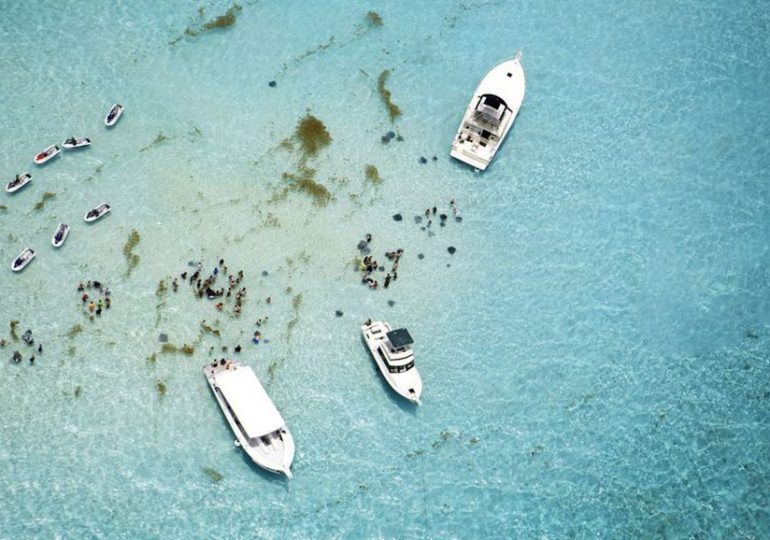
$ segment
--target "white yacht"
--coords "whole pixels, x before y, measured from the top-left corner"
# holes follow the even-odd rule
[[[455,158],[480,170],[486,169],[511,128],[518,113],[525,94],[525,77],[521,62],[520,51],[515,57],[496,66],[486,74],[477,88],[464,116],[452,145],[450,155]]]
[[[382,374],[393,390],[403,397],[417,404],[421,404],[422,382],[419,372],[414,365],[414,358],[412,350],[413,339],[405,328],[392,330],[389,324],[381,321],[368,320],[361,327],[362,336]]]
[[[222,411],[237,439],[236,444],[242,448],[257,465],[269,471],[293,477],[290,469],[295,453],[294,440],[283,419],[264,389],[251,367],[229,360],[222,360],[204,366],[203,371]]]

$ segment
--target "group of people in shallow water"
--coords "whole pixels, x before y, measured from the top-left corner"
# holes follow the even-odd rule
[[[224,259],[220,259],[218,264],[209,276],[204,279],[202,277],[202,263],[198,263],[197,268],[188,278],[188,272],[182,272],[179,277],[183,280],[188,281],[191,286],[193,286],[195,295],[200,298],[206,297],[210,300],[214,300],[222,297],[226,299],[217,303],[215,307],[218,311],[222,311],[228,298],[232,297],[234,292],[235,302],[233,308],[233,314],[237,316],[241,314],[243,302],[247,292],[246,287],[239,287],[244,275],[242,270],[239,270],[236,275],[228,274],[228,284],[227,288],[213,288],[219,276],[227,274],[227,267],[224,263]],[[177,290],[177,279],[175,278],[172,283],[173,291]]]
[[[22,341],[32,348],[35,344],[31,329],[27,329],[21,337]],[[16,364],[21,363],[23,359],[23,355],[19,350],[15,350],[11,357],[11,361]],[[7,344],[6,340],[0,337],[0,348],[5,348]],[[34,352],[28,359],[29,363],[34,364],[36,358]],[[38,354],[43,354],[43,347],[41,343],[38,343],[37,350]],[[17,338],[14,334],[14,339],[18,339]]]
[[[431,208],[427,208],[425,211],[425,217],[427,220],[426,227],[430,227],[432,224],[432,220],[438,212],[438,206],[434,206]],[[451,198],[449,204],[456,221],[461,221],[462,219],[459,214],[459,210],[458,209],[454,198]],[[444,227],[448,218],[448,214],[441,212],[443,213],[438,214],[440,227]]]
[[[378,270],[384,273],[385,267],[380,265],[371,255],[367,254],[363,258],[359,263],[359,268],[362,272],[361,282],[369,286],[369,288],[376,289],[380,286],[379,281],[371,275]],[[384,254],[392,263],[391,270],[385,275],[383,283],[383,288],[389,288],[391,281],[395,281],[398,277],[398,272],[399,260],[403,253],[403,249],[400,248],[396,250],[387,252]],[[358,247],[361,252],[368,251],[372,236],[367,233],[364,240],[358,243]]]
[[[241,315],[243,308],[243,303],[247,294],[247,288],[240,286],[245,274],[240,269],[235,275],[229,274],[227,278],[228,286],[214,289],[218,277],[226,275],[228,270],[223,259],[219,259],[218,263],[209,276],[203,279],[202,274],[203,264],[199,262],[195,271],[188,276],[188,272],[182,272],[179,277],[193,286],[195,296],[199,298],[207,297],[211,301],[222,297],[224,300],[216,303],[214,307],[218,311],[223,311],[229,298],[234,297],[233,314],[237,317]],[[268,340],[263,338],[261,332],[257,328],[253,335],[251,342],[258,345],[261,341],[267,342]],[[268,322],[268,315],[256,320],[255,325],[259,327]],[[176,277],[171,284],[175,292],[178,286]],[[267,296],[265,301],[268,305],[272,302],[271,296]],[[237,353],[241,351],[241,346],[237,345],[233,350]],[[223,351],[227,352],[228,347],[223,347]]]
[[[81,293],[81,302],[86,308],[88,313],[89,319],[94,320],[94,315],[101,316],[103,309],[110,309],[112,298],[110,289],[105,286],[100,281],[92,280],[79,283],[77,290]]]

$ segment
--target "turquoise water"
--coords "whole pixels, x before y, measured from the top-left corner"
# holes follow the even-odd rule
[[[765,537],[769,535],[770,208],[770,65],[767,3],[655,2],[642,6],[584,2],[376,2],[244,3],[233,26],[202,32],[203,24],[228,11],[232,3],[139,2],[7,5],[0,20],[0,118],[4,182],[28,169],[34,182],[15,195],[0,195],[3,337],[11,342],[0,351],[0,538],[407,537]],[[244,346],[238,357],[255,368],[295,436],[297,451],[291,482],[255,469],[238,449],[199,369],[237,344]],[[488,68],[521,49],[529,87],[517,123],[489,169],[481,175],[448,158],[449,145],[473,89]],[[369,316],[410,328],[425,388],[423,405],[415,410],[396,399],[374,371],[357,329]],[[193,295],[184,282],[174,294],[170,280],[200,260],[210,272],[221,257],[248,289],[241,318]],[[351,263],[367,231],[375,254],[403,247],[398,279],[387,291],[365,289]],[[321,119],[333,141],[314,156],[304,158],[293,133],[306,113]],[[112,289],[113,306],[90,322],[75,287],[92,278]],[[33,154],[72,135],[92,137],[92,148],[63,154],[42,168],[32,165]],[[332,195],[326,204],[285,186],[309,168]],[[463,219],[424,230],[413,218],[435,205],[448,214],[454,197]],[[391,70],[385,85],[403,114],[392,123],[376,87],[382,71]],[[10,337],[13,319],[45,346],[30,366],[32,349]],[[12,274],[9,263],[27,245],[39,253],[24,273]],[[112,204],[112,214],[89,227],[82,214],[103,200]],[[73,225],[65,247],[54,251],[49,238],[59,220]],[[112,131],[101,124],[110,104],[120,101],[127,111]],[[162,352],[161,332],[173,346],[194,345],[193,355]],[[250,344],[255,319],[268,316],[260,330],[268,343]],[[365,166],[376,165],[382,182],[367,181]],[[374,8],[383,26],[372,25],[365,15]],[[23,364],[9,362],[13,350],[24,352]],[[141,238],[132,249],[126,242],[134,229]],[[404,141],[381,142],[391,129]],[[201,330],[204,319],[220,336]]]

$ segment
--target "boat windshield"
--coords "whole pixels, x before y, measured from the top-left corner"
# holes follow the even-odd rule
[[[500,123],[507,107],[504,101],[498,97],[490,94],[485,94],[480,99],[476,109],[476,117],[493,126],[498,126]]]
[[[388,364],[387,366],[390,373],[400,373],[405,372],[413,368],[414,366],[414,362],[412,361],[405,365],[395,366]]]

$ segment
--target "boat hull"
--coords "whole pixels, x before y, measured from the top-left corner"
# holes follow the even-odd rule
[[[526,85],[524,72],[520,60],[520,53],[515,58],[499,64],[487,73],[478,86],[466,110],[449,154],[456,159],[481,170],[485,170],[503,143],[513,124],[523,101]],[[497,126],[492,129],[476,120],[477,107],[482,97],[491,95],[502,100],[506,106],[505,113]]]
[[[36,255],[35,251],[30,248],[26,248],[26,249],[22,251],[12,263],[11,266],[12,271],[19,272],[28,266],[30,262],[34,259]]]
[[[99,220],[111,211],[111,207],[106,203],[102,203],[84,215],[84,220],[87,222],[93,222]],[[94,215],[93,212],[97,212]]]
[[[232,410],[217,385],[216,374],[220,367],[214,367],[206,364],[203,369],[204,375],[217,402],[237,441],[237,445],[243,450],[256,465],[270,472],[278,474],[285,474],[289,479],[293,476],[290,469],[295,453],[295,445],[292,434],[284,424],[281,429],[267,435],[270,444],[266,444],[261,440],[256,444],[252,444],[242,432]]]
[[[51,240],[53,247],[58,248],[62,246],[66,240],[68,236],[70,230],[70,226],[61,222],[57,227],[53,235]],[[58,236],[61,230],[61,235],[57,238],[57,234]]]
[[[91,141],[86,136],[81,138],[76,138],[74,143],[66,141],[62,143],[62,147],[68,150],[81,148],[86,147],[91,145]]]
[[[115,125],[121,116],[123,112],[123,106],[119,104],[115,104],[110,110],[106,116],[104,122],[107,127],[111,127]]]
[[[61,149],[56,145],[52,145],[47,148],[35,156],[34,161],[35,164],[41,165],[49,161],[60,154]]]
[[[31,175],[29,173],[25,173],[19,176],[20,180],[18,183],[14,183],[15,180],[8,183],[6,187],[6,192],[10,193],[14,193],[18,191],[30,183],[32,179]]]
[[[407,371],[399,373],[390,373],[388,367],[378,351],[379,347],[385,339],[385,334],[391,330],[391,327],[386,323],[379,321],[374,321],[369,325],[364,325],[361,327],[362,337],[370,352],[372,358],[384,378],[394,392],[411,402],[417,404],[421,404],[422,382],[419,372],[415,366]],[[378,328],[381,330],[379,339],[371,333],[373,330]]]

